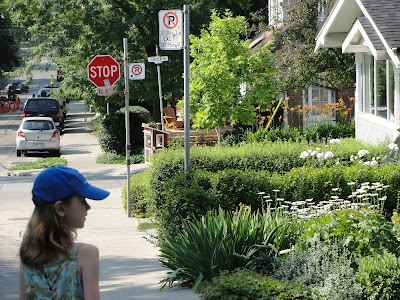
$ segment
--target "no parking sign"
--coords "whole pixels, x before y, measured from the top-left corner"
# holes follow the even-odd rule
[[[129,66],[129,79],[136,80],[141,80],[145,79],[145,64],[143,63],[130,63]]]

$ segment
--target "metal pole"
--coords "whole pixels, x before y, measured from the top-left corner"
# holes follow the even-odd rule
[[[157,66],[158,81],[159,91],[159,95],[160,107],[162,130],[164,130],[164,125],[163,108],[162,91],[161,79],[160,68],[161,64],[161,60],[160,58],[160,63],[156,64]],[[158,56],[158,47],[156,44],[156,56]]]
[[[124,56],[124,68],[125,96],[125,116],[126,138],[126,156],[127,178],[127,207],[128,217],[131,217],[130,196],[130,149],[131,145],[130,144],[130,136],[129,113],[129,79],[128,81],[129,74],[128,55],[127,38],[123,38]]]
[[[184,170],[187,175],[190,169],[190,120],[189,89],[189,75],[190,53],[189,25],[189,5],[183,5],[184,19],[184,78],[184,147],[185,151],[184,162]]]

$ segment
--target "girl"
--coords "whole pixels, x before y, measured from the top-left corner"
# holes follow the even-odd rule
[[[108,196],[109,192],[90,185],[78,171],[61,165],[60,167],[52,167],[41,172],[35,180],[32,191],[32,199],[35,206],[20,248],[21,263],[20,268],[20,299],[100,299],[99,284],[99,251],[96,246],[82,243],[73,243],[76,236],[76,229],[84,227],[85,218],[90,207],[85,198],[96,200],[103,200]]]

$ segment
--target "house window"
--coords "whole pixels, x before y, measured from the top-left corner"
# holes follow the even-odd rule
[[[307,120],[306,125],[307,126],[318,124],[333,124],[335,119],[335,110],[333,105],[336,101],[336,95],[335,91],[331,89],[314,86],[310,86],[308,89],[308,109],[303,110],[303,117]]]
[[[156,146],[157,148],[162,147],[164,147],[164,135],[162,134],[156,134]]]
[[[318,3],[318,10],[317,23],[320,23],[324,21],[325,17],[325,12],[327,5],[327,4],[326,0],[320,0]]]
[[[151,139],[152,137],[150,133],[146,134],[145,132],[144,141],[145,147],[147,146],[151,147]]]
[[[364,54],[362,74],[362,111],[365,113],[370,113],[378,117],[384,118],[388,120],[394,120],[394,73],[392,64],[387,60],[375,60],[373,56],[368,54]]]

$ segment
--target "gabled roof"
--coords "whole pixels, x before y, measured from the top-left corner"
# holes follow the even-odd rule
[[[400,1],[396,0],[337,0],[332,7],[330,13],[322,25],[317,34],[315,52],[320,48],[335,47],[342,47],[344,52],[367,52],[362,50],[362,46],[367,47],[376,59],[386,59],[390,57],[395,65],[399,68],[400,64],[398,54],[398,50],[400,53]],[[386,54],[382,54],[384,50]]]

